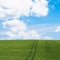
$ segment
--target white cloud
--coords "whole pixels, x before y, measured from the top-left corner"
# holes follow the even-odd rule
[[[3,10],[1,6],[0,9],[0,18],[5,16],[4,12],[4,8]]]
[[[31,38],[34,39],[40,39],[41,38],[39,34],[34,30],[33,30],[29,32]]]
[[[44,39],[47,40],[52,40],[54,38],[47,36],[45,36]]]
[[[9,20],[4,22],[3,23],[3,27],[9,29],[10,31],[17,32],[18,30],[22,30],[22,31],[26,29],[26,25],[23,21],[15,20]]]
[[[20,31],[18,34],[18,36],[20,36],[24,39],[41,39],[41,37],[35,30],[31,30],[29,31]]]
[[[48,1],[46,0],[35,0],[34,2],[31,0],[0,0],[0,19],[4,19],[5,21],[1,24],[3,24],[3,28],[5,31],[5,33],[2,33],[8,36],[10,38],[18,38],[16,39],[20,38],[33,39],[40,39],[41,38],[40,33],[38,35],[38,32],[34,30],[30,29],[32,30],[27,30],[29,29],[27,25],[21,20],[19,20],[21,16],[37,16],[35,17],[39,16],[37,17],[42,17],[47,15],[49,11],[48,5]]]
[[[5,36],[6,34],[8,38],[13,39],[14,38],[15,40],[16,36],[16,35],[9,31],[7,31],[6,33],[5,31]]]
[[[55,32],[60,32],[60,26],[57,26],[55,30]]]
[[[35,0],[35,2],[32,7],[32,12],[36,14],[38,16],[46,16],[48,13],[48,1],[46,0]]]
[[[34,2],[31,0],[7,0],[9,1],[5,0],[0,0],[0,8],[4,9],[3,10],[1,14],[5,15],[6,14],[14,16],[14,18],[19,18],[21,16],[31,16],[29,15],[33,14],[37,16],[46,16],[47,15],[49,10],[48,7],[48,1],[46,0],[42,0],[38,1],[40,0],[35,0],[35,2]],[[8,9],[6,9],[2,8],[5,7]],[[3,6],[4,7],[2,7],[2,6]],[[1,11],[0,10],[0,12],[1,12]],[[2,18],[2,15],[1,16]]]
[[[6,29],[8,29],[2,34],[4,34],[8,37],[6,38],[13,39],[40,39],[40,35],[34,30],[28,30],[28,28],[24,22],[19,20],[8,20],[4,22],[3,23],[3,28]]]

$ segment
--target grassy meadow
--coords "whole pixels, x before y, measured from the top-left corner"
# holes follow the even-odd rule
[[[58,40],[0,40],[0,60],[60,60],[60,41]]]

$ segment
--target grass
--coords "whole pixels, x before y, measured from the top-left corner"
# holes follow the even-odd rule
[[[6,41],[0,40],[0,60],[60,60],[60,41],[54,40],[39,40],[41,41],[37,40],[4,40]]]

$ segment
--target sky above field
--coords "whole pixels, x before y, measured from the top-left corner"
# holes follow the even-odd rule
[[[1,40],[6,39],[60,39],[60,0],[0,0],[0,39],[3,39]]]

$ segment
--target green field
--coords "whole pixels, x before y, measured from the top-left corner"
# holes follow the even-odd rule
[[[39,40],[41,41],[37,40],[7,40],[3,41],[5,40],[0,40],[0,60],[60,60],[60,41],[54,40]]]

